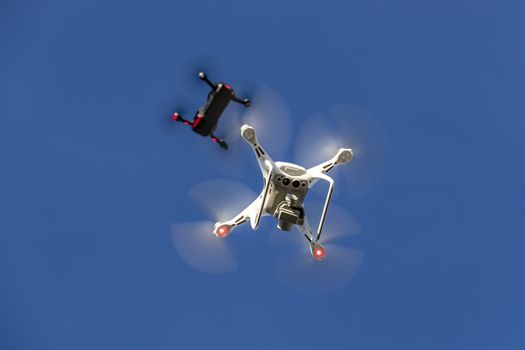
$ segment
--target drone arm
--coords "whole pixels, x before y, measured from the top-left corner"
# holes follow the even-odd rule
[[[272,159],[267,155],[265,151],[260,145],[257,139],[254,128],[246,124],[241,127],[241,135],[246,142],[251,145],[254,152],[257,158],[263,177],[267,178],[270,171],[276,167]]]
[[[222,138],[218,137],[213,134],[210,134],[211,140],[216,143],[221,147],[224,149],[228,149],[228,144]]]
[[[351,149],[347,148],[348,149],[339,149],[336,155],[329,160],[322,163],[307,170],[313,174],[320,175],[325,174],[331,170],[337,165],[348,163],[353,157],[353,153]]]
[[[241,99],[234,95],[231,98],[231,100],[237,103],[239,103],[245,105],[246,107],[250,106],[251,103],[249,99]]]
[[[173,112],[172,119],[173,121],[185,123],[183,124],[190,126],[192,125],[192,122],[184,118],[177,112],[175,112],[174,114]]]
[[[261,204],[260,196],[249,205],[232,219],[227,221],[221,222],[217,222],[215,225],[214,234],[220,237],[221,229],[226,231],[226,235],[230,233],[233,229],[249,220],[252,222],[252,226],[253,230],[257,228],[253,223],[254,222],[255,214]]]
[[[203,81],[208,85],[211,87],[209,88],[215,89],[216,86],[210,81],[204,72],[199,72],[199,78]]]

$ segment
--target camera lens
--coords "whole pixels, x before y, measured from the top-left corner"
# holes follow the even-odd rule
[[[292,184],[292,186],[296,188],[300,186],[300,182],[298,180],[294,180]]]
[[[285,186],[288,186],[290,183],[290,179],[286,178],[284,178],[282,182]]]

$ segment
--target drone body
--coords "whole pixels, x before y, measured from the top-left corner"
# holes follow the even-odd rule
[[[278,222],[278,228],[284,231],[289,231],[294,224],[308,241],[310,246],[310,252],[315,260],[324,260],[326,256],[325,248],[319,242],[328,207],[333,189],[334,180],[325,174],[337,165],[349,162],[352,157],[352,149],[339,149],[336,155],[327,161],[309,169],[295,164],[283,162],[274,162],[266,153],[257,140],[255,130],[250,126],[244,124],[241,128],[241,136],[253,149],[258,161],[265,183],[264,187],[260,195],[246,208],[231,220],[224,222],[219,222],[215,224],[214,234],[220,238],[224,238],[237,226],[249,220],[252,228],[257,229],[262,216],[272,215]],[[315,234],[312,230],[305,214],[303,203],[308,191],[319,179],[329,182],[329,187],[318,227]]]
[[[215,136],[214,133],[218,124],[219,118],[228,105],[230,100],[247,106],[251,105],[249,99],[238,99],[230,85],[223,83],[212,83],[203,72],[199,72],[199,78],[209,85],[212,90],[209,92],[206,104],[197,110],[192,121],[187,120],[177,113],[177,112],[173,114],[172,119],[175,121],[181,122],[191,127],[193,131],[204,137],[211,137],[212,141],[217,143],[223,148],[227,149],[228,147],[224,140]]]

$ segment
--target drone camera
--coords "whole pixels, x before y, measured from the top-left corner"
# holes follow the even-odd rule
[[[292,224],[288,222],[283,220],[279,220],[278,224],[277,225],[278,228],[283,231],[287,231],[287,232],[291,230],[292,226]]]
[[[302,225],[304,221],[301,214],[301,211],[288,207],[281,207],[278,211],[276,216],[279,221],[278,227],[283,230],[288,232],[291,228],[291,225],[297,224]]]

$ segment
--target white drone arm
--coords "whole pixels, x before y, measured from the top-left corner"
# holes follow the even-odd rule
[[[222,238],[227,236],[233,229],[249,220],[252,222],[252,228],[254,228],[253,221],[261,205],[261,198],[257,197],[253,202],[244,209],[232,219],[227,221],[221,222],[217,222],[215,225],[214,231],[213,233],[217,236]]]
[[[263,177],[267,177],[270,171],[271,167],[275,168],[274,162],[267,154],[265,150],[261,147],[258,141],[254,128],[246,124],[241,127],[241,135],[244,140],[251,146],[257,158]]]
[[[351,160],[353,156],[353,151],[349,148],[346,149],[340,148],[334,157],[329,160],[322,163],[307,170],[315,177],[316,176],[325,174],[331,170],[337,165],[339,165],[347,163]],[[312,185],[316,182],[312,182],[311,185]]]
[[[264,214],[264,208],[269,190],[270,186],[270,180],[273,168],[273,163],[269,161],[265,161],[268,170],[264,180],[265,180],[265,184],[262,193],[247,207],[232,219],[224,222],[217,222],[215,225],[214,234],[220,237],[224,237],[227,235],[237,226],[244,223],[249,220],[252,228],[254,231],[259,227],[260,219]]]

